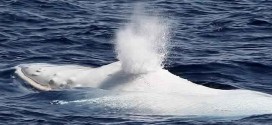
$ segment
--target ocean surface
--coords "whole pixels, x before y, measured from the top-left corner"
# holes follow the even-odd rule
[[[28,86],[21,80],[16,77],[14,66],[25,63],[73,64],[96,67],[117,61],[114,46],[114,39],[116,31],[127,23],[135,5],[136,1],[116,0],[101,1],[97,0],[0,0],[0,124],[126,124],[186,124],[190,125],[211,124],[215,125],[252,124],[272,124],[272,114],[267,114],[242,118],[193,118],[174,115],[153,115],[135,114],[98,106],[78,103],[62,104],[66,101],[82,100],[94,97],[98,94],[102,96],[111,92],[89,88],[78,88],[44,92],[38,91]],[[157,13],[171,22],[171,38],[169,42],[169,54],[165,63],[165,68],[174,74],[201,85],[221,89],[247,89],[272,94],[272,0],[266,0],[170,0],[155,0],[151,2],[139,1],[149,13]]]

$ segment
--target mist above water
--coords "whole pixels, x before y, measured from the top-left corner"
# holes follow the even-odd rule
[[[150,72],[159,69],[163,68],[163,63],[166,57],[167,53],[167,43],[169,39],[169,27],[167,22],[160,17],[146,13],[143,9],[139,7],[135,9],[133,14],[130,19],[130,22],[123,27],[119,29],[116,35],[116,44],[115,48],[118,56],[116,57],[122,62],[122,70],[127,73],[134,74],[138,74]]]

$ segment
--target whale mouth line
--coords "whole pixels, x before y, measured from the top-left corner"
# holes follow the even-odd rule
[[[16,68],[16,73],[20,78],[26,82],[32,86],[30,87],[33,87],[38,90],[43,91],[48,91],[52,90],[51,86],[50,88],[49,85],[41,84],[34,79],[28,76],[27,74],[22,67],[18,66]]]

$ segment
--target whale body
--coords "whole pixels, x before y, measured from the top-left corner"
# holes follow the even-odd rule
[[[259,92],[247,90],[225,90],[215,89],[196,84],[173,74],[164,69],[159,69],[148,73],[134,74],[127,73],[122,70],[120,61],[96,68],[73,65],[56,65],[43,63],[23,64],[16,67],[16,74],[28,84],[37,89],[43,91],[63,89],[77,87],[89,87],[111,91],[126,92],[132,92],[138,94],[129,94],[129,99],[127,96],[121,94],[113,100],[114,99],[109,99],[101,98],[101,100],[96,102],[100,102],[101,105],[110,104],[113,102],[127,104],[132,103],[139,108],[144,105],[145,109],[148,108],[151,110],[167,114],[189,115],[206,116],[244,116],[248,115],[271,114],[272,112],[272,97],[271,95]]]

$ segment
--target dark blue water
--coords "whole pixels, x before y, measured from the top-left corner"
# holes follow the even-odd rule
[[[39,92],[28,87],[14,76],[14,66],[24,63],[41,62],[59,64],[76,64],[96,67],[116,61],[114,50],[113,40],[116,30],[127,22],[134,6],[134,2],[111,0],[102,2],[97,0],[0,0],[0,112],[0,123],[5,124],[105,124],[109,123],[122,124],[242,124],[272,124],[272,115],[269,114],[244,118],[234,119],[190,118],[178,116],[144,115],[137,115],[109,109],[93,108],[86,105],[59,105],[55,100],[74,100],[90,98],[86,95],[106,94],[101,90],[94,90],[90,88],[83,88],[46,92]],[[215,88],[224,89],[249,89],[272,94],[272,1],[268,0],[184,0],[169,1],[165,0],[156,0],[152,2],[143,2],[149,12],[159,12],[172,22],[172,33],[170,54],[166,62],[166,68],[173,73],[196,83]]]

